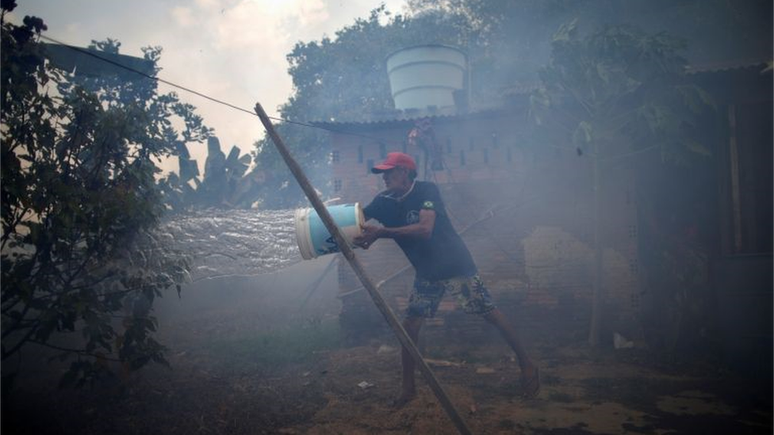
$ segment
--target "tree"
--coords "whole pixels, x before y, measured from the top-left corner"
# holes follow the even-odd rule
[[[196,160],[191,159],[187,152],[178,155],[180,174],[172,172],[161,182],[166,204],[175,212],[181,212],[191,209],[212,207],[217,208],[250,208],[254,202],[259,199],[258,193],[255,188],[258,184],[255,179],[257,173],[253,171],[245,175],[251,161],[250,155],[240,155],[239,147],[233,146],[227,156],[222,152],[218,138],[214,136],[207,137],[208,156],[205,162],[203,178],[199,180],[199,172]]]
[[[603,291],[601,287],[602,255],[599,194],[605,178],[604,165],[606,161],[633,156],[649,148],[659,148],[665,161],[686,162],[696,155],[709,156],[712,151],[696,139],[700,136],[697,120],[714,106],[707,92],[690,83],[686,73],[686,60],[677,53],[683,44],[667,35],[648,35],[629,27],[608,27],[584,37],[579,36],[577,22],[573,21],[561,27],[553,37],[551,61],[540,73],[542,85],[532,96],[532,110],[537,123],[545,126],[545,139],[559,146],[575,145],[578,155],[586,155],[593,159],[595,269],[592,314],[589,340],[592,345],[598,344]]]
[[[336,32],[335,37],[305,43],[299,42],[287,57],[290,65],[289,72],[293,80],[293,93],[288,102],[280,107],[281,116],[289,122],[280,122],[276,128],[294,155],[303,165],[314,186],[328,194],[329,164],[328,132],[295,124],[293,122],[348,120],[365,120],[368,115],[394,112],[384,58],[391,52],[407,46],[426,43],[440,43],[464,47],[462,27],[466,26],[463,17],[439,12],[431,12],[412,18],[401,16],[390,17],[383,6],[372,11],[368,19],[357,19],[355,23]],[[269,138],[256,142],[256,165],[268,175],[263,191],[264,207],[279,208],[297,206],[304,198]],[[379,20],[389,19],[384,26]]]
[[[474,92],[477,98],[496,98],[501,90],[517,83],[532,84],[538,80],[538,71],[549,59],[552,48],[551,42],[553,33],[564,23],[576,20],[578,27],[588,29],[623,25],[646,29],[650,34],[667,33],[689,42],[683,54],[691,65],[717,64],[730,60],[768,59],[772,53],[771,28],[772,2],[765,0],[748,0],[732,2],[725,0],[625,0],[409,0],[410,9],[415,13],[423,11],[441,11],[466,18],[469,35],[467,48],[473,65]]]
[[[155,177],[160,171],[155,161],[179,154],[186,143],[203,141],[210,133],[190,105],[181,102],[175,94],[158,95],[155,81],[108,73],[92,77],[80,76],[53,68],[46,60],[46,47],[38,40],[46,27],[41,18],[25,17],[23,26],[6,22],[5,13],[15,7],[14,1],[3,1],[1,70],[2,138],[2,233],[0,240],[2,268],[2,354],[4,386],[14,375],[10,358],[21,358],[20,350],[32,345],[48,347],[72,365],[61,381],[82,383],[108,373],[108,361],[117,361],[133,371],[151,361],[165,363],[163,346],[153,338],[157,320],[151,315],[153,301],[162,291],[181,282],[187,274],[187,259],[154,238],[152,230],[165,209]],[[118,54],[118,41],[94,42],[89,49]],[[144,48],[145,59],[155,64],[160,57],[161,48]],[[181,132],[172,127],[176,118],[183,127]]]
[[[467,52],[470,64],[472,104],[498,104],[510,88],[520,85],[532,86],[540,82],[539,71],[550,60],[552,35],[561,24],[576,19],[579,28],[596,28],[606,25],[632,25],[648,29],[652,33],[668,32],[682,37],[691,43],[685,54],[693,62],[704,63],[769,55],[771,51],[770,34],[771,3],[764,0],[748,0],[744,2],[710,1],[631,0],[626,2],[615,0],[410,0],[408,14],[390,17],[384,7],[375,9],[370,15],[336,32],[333,38],[324,37],[319,41],[299,42],[288,56],[289,72],[293,80],[293,94],[280,109],[282,117],[291,122],[279,122],[277,129],[298,159],[303,162],[315,186],[328,194],[328,164],[327,133],[289,123],[295,122],[344,120],[363,121],[372,116],[389,115],[394,110],[383,59],[390,53],[407,46],[431,43],[440,43],[459,47]],[[304,199],[270,142],[264,139],[256,142],[255,162],[267,176],[262,193],[264,207],[293,207]]]

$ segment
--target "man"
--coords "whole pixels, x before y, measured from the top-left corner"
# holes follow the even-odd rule
[[[390,238],[395,240],[415,269],[416,277],[403,325],[415,344],[424,319],[433,317],[444,294],[449,293],[456,297],[465,312],[480,315],[496,327],[516,354],[520,365],[522,389],[525,397],[532,398],[538,394],[540,387],[539,369],[532,363],[521,344],[516,331],[494,305],[488,292],[477,273],[477,268],[466,246],[451,224],[438,189],[434,183],[415,180],[417,174],[415,161],[407,154],[395,152],[388,154],[385,161],[371,169],[373,173],[382,174],[386,189],[363,209],[366,220],[375,219],[384,226],[364,224],[362,234],[355,239],[355,243],[367,250],[379,238]],[[402,393],[395,403],[401,407],[416,396],[415,377],[415,363],[405,347],[402,352]]]

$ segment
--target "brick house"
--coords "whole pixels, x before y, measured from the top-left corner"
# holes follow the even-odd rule
[[[542,147],[532,142],[525,95],[505,107],[464,114],[421,113],[381,121],[319,124],[333,131],[330,140],[334,194],[343,203],[367,203],[384,188],[381,177],[370,173],[370,168],[390,151],[402,151],[414,156],[418,166],[418,179],[433,181],[439,185],[452,221],[470,249],[482,275],[501,309],[513,317],[549,312],[560,314],[570,320],[588,320],[591,305],[593,258],[592,197],[589,159],[577,155],[574,148]],[[607,311],[616,314],[608,320],[617,323],[632,323],[639,307],[637,273],[637,242],[636,211],[630,173],[621,167],[611,178],[604,206],[617,211],[604,214],[604,279]],[[413,271],[393,241],[383,240],[359,257],[375,282],[386,280],[380,290],[396,312],[402,311],[413,280]],[[367,324],[377,328],[383,321],[347,264],[341,261],[339,268],[340,298],[343,306],[340,318],[344,330],[357,334]],[[467,320],[449,298],[444,300],[437,318],[428,323],[431,327],[446,324],[446,333],[458,335],[464,331],[475,333],[483,324]],[[408,140],[409,134],[419,123],[431,126],[437,147],[432,151]]]
[[[547,315],[570,322],[563,326],[579,328],[579,338],[584,338],[590,317],[594,255],[591,159],[578,155],[574,149],[536,143],[527,118],[527,95],[521,92],[504,107],[470,112],[434,109],[397,111],[386,119],[358,122],[319,123],[330,131],[333,194],[343,203],[368,203],[383,187],[381,177],[369,173],[369,168],[392,151],[403,151],[415,157],[420,179],[438,183],[453,223],[462,235],[501,310],[516,320]],[[706,121],[715,158],[707,182],[715,185],[702,193],[717,211],[697,217],[710,227],[706,238],[711,258],[707,267],[719,271],[707,290],[722,295],[735,279],[750,273],[760,278],[749,284],[766,300],[771,301],[771,149],[771,70],[756,62],[745,66],[698,68],[691,71],[695,82],[710,92],[717,101],[720,118]],[[603,248],[603,338],[614,332],[641,338],[642,311],[664,301],[651,301],[640,271],[642,243],[635,181],[636,173],[662,167],[658,152],[623,160],[607,168],[602,189],[600,244]],[[358,256],[394,310],[403,310],[414,273],[395,244],[385,239]],[[342,308],[340,319],[344,331],[355,340],[372,335],[374,330],[382,330],[383,320],[347,264],[340,262],[338,273]],[[454,309],[454,300],[447,298],[428,329],[454,337],[476,334],[484,326]],[[771,303],[746,302],[731,315],[730,325],[757,307],[755,325],[771,323]],[[411,131],[420,124],[430,125],[437,147],[419,147],[407,139]],[[757,336],[760,328],[752,325],[749,333]]]

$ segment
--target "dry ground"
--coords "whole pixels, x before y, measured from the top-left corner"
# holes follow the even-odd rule
[[[3,434],[322,434],[452,434],[456,431],[423,381],[417,399],[399,411],[389,405],[398,392],[399,354],[395,340],[388,336],[364,346],[344,348],[338,345],[335,319],[307,319],[277,330],[267,330],[248,310],[220,309],[197,318],[163,325],[172,369],[154,366],[115,382],[79,391],[53,389],[56,370],[50,369],[21,384],[21,388],[3,403]],[[772,402],[770,385],[739,377],[711,360],[664,357],[646,349],[590,350],[576,331],[545,331],[531,323],[528,345],[542,368],[543,390],[536,400],[521,399],[517,364],[499,341],[489,339],[465,343],[430,332],[422,342],[426,356],[435,360],[434,371],[474,434],[772,434]],[[372,385],[366,389],[357,385],[364,381]]]

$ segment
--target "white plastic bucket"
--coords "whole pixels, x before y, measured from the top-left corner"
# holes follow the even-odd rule
[[[295,210],[295,226],[297,243],[303,259],[308,260],[319,256],[341,251],[339,246],[327,229],[319,216],[313,208]],[[364,222],[364,217],[359,203],[330,206],[326,207],[329,213],[342,232],[349,245],[353,246],[352,242],[353,238],[361,233],[361,226]]]

